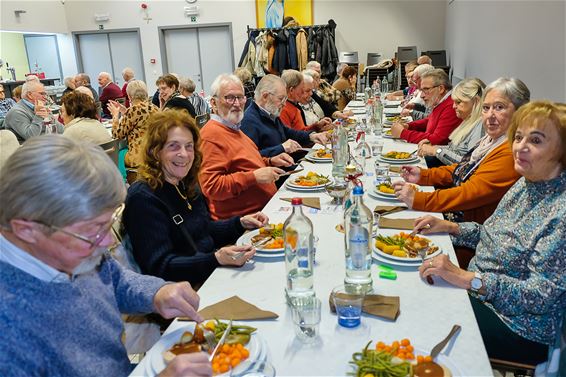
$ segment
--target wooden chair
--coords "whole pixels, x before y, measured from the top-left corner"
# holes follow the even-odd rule
[[[119,146],[121,139],[115,139],[103,144],[98,145],[108,154],[108,155],[114,162],[118,168],[119,162]]]

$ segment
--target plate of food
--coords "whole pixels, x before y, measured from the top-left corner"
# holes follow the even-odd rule
[[[267,226],[251,231],[244,234],[237,240],[236,245],[240,246],[243,245],[256,245],[256,253],[261,254],[264,256],[282,256],[284,252],[282,232],[283,228],[283,223],[277,224],[268,224]]]
[[[362,351],[353,354],[350,363],[354,371],[353,375],[362,376],[370,375],[375,376],[387,375],[388,376],[403,376],[416,377],[433,376],[450,377],[463,375],[456,365],[449,356],[441,353],[433,360],[430,358],[429,353],[424,351],[422,348],[412,345],[409,339],[403,339],[399,341],[393,341],[390,345],[380,341],[373,346],[371,340]],[[386,374],[382,374],[385,369],[389,372]]]
[[[217,342],[229,324],[222,321],[210,320],[205,325],[190,323],[164,336],[152,347],[149,365],[155,374],[161,373],[176,355],[197,352],[212,352],[204,336],[204,332],[213,333]],[[227,337],[225,343],[212,361],[213,370],[216,375],[229,376],[231,371],[238,373],[244,371],[237,368],[243,360],[260,360],[266,356],[264,343],[258,336],[254,327],[233,323],[230,333]],[[223,361],[218,357],[222,353]]]
[[[366,114],[366,110],[365,107],[354,107],[349,109],[353,114],[357,115]]]
[[[307,159],[313,162],[332,162],[332,149],[326,148],[322,148],[314,150],[313,150],[308,153],[306,157],[306,159]]]
[[[384,130],[383,135],[384,138],[390,138],[390,139],[394,138],[392,134],[391,129],[386,129],[388,130]]]
[[[415,156],[408,152],[393,151],[389,151],[389,152],[384,153],[380,156],[380,160],[381,159],[388,162],[406,162],[418,160],[418,157]]]
[[[379,234],[375,237],[374,248],[374,252],[383,258],[395,260],[401,262],[420,263],[421,259],[418,253],[418,250],[428,247],[426,259],[431,258],[441,253],[441,249],[437,246],[428,238],[419,235],[411,236],[409,233],[401,232],[392,236],[388,236]]]
[[[356,100],[351,100],[347,105],[348,108],[365,107],[365,103],[364,101]]]
[[[293,178],[288,179],[285,183],[286,187],[293,190],[302,191],[315,191],[323,189],[330,183],[330,179],[326,176],[311,171],[306,174],[293,179]]]
[[[394,186],[390,183],[381,183],[375,186],[375,193],[390,198],[396,198],[395,193]]]
[[[384,114],[387,116],[395,116],[400,114],[402,110],[401,109],[397,107],[398,108],[391,108],[385,107],[384,110]]]

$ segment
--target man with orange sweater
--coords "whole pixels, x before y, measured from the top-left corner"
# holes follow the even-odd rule
[[[391,134],[395,138],[400,138],[415,144],[427,138],[433,145],[446,145],[449,141],[449,137],[453,130],[459,126],[462,120],[457,117],[453,105],[453,101],[451,97],[451,90],[452,86],[447,74],[441,69],[435,69],[422,75],[420,88],[422,93],[422,98],[425,102],[426,106],[433,109],[430,115],[423,119],[414,121],[407,124],[399,122],[392,125]]]
[[[214,113],[201,131],[202,142],[201,147],[203,158],[199,180],[204,195],[207,199],[211,216],[215,220],[229,218],[233,216],[254,212],[262,209],[275,193],[277,189],[274,183],[285,171],[275,166],[289,166],[293,163],[293,159],[285,153],[269,158],[261,156],[254,142],[240,130],[240,123],[243,117],[244,106],[246,99],[241,81],[234,75],[222,74],[216,78],[211,87],[212,94],[211,103]]]

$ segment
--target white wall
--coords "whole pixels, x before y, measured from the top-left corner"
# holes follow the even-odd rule
[[[454,76],[459,78],[470,77],[478,77],[488,83],[501,76],[517,77],[525,82],[529,88],[533,99],[549,99],[566,103],[566,2],[541,0],[533,1],[467,1],[457,0],[448,5],[446,35],[446,45]]]
[[[7,31],[39,32],[48,33],[66,33],[68,29],[64,5],[59,1],[47,0],[49,1],[32,1],[28,0],[24,1],[2,0],[0,3],[0,29]],[[14,15],[14,10],[25,10],[26,13],[22,13],[19,18]]]
[[[73,43],[72,38],[70,34],[57,34],[57,39],[63,75],[63,78],[70,76],[74,76],[78,72]]]
[[[338,51],[358,51],[360,63],[367,63],[367,52],[380,52],[383,58],[392,58],[398,46],[417,46],[419,55],[422,50],[435,50],[444,49],[444,42],[446,15],[446,1],[442,0],[428,1],[399,1],[351,0],[347,1],[325,0],[314,0],[314,24],[326,24],[330,18],[337,22],[336,35],[336,43]]]

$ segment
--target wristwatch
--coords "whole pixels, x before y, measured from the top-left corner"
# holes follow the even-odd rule
[[[436,156],[439,156],[442,152],[442,148],[438,148],[437,150],[436,148],[436,154],[435,152]]]
[[[471,290],[476,293],[479,293],[479,291],[482,287],[483,285],[483,281],[481,275],[477,272],[475,272],[475,275],[471,282]]]

